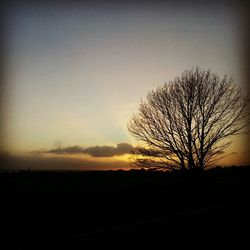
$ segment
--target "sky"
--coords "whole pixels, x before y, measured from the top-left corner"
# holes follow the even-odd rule
[[[236,83],[243,86],[243,79],[241,70],[242,50],[241,45],[242,33],[238,10],[221,2],[213,2],[209,5],[175,4],[170,1],[147,2],[140,4],[127,1],[80,4],[76,2],[69,4],[20,4],[10,5],[5,12],[6,70],[6,83],[4,101],[4,150],[19,157],[33,152],[29,159],[35,160],[39,157],[33,153],[48,151],[54,148],[76,146],[91,150],[98,146],[106,152],[108,146],[110,151],[118,152],[119,145],[135,145],[136,141],[127,132],[127,123],[132,115],[137,110],[140,100],[145,97],[148,91],[169,81],[183,72],[197,65],[205,69],[209,69],[222,76],[226,74],[233,75]],[[102,157],[90,153],[73,155],[74,161],[81,159],[86,168],[115,166],[128,167],[125,152]],[[230,151],[235,153],[229,158],[232,163],[243,164],[244,147],[242,138],[237,137]],[[69,152],[67,156],[60,154],[53,157],[62,161],[72,158]]]

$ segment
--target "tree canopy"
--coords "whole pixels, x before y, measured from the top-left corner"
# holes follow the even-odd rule
[[[169,169],[203,169],[211,166],[222,157],[225,150],[231,143],[231,136],[239,134],[247,124],[248,108],[249,98],[247,94],[243,93],[240,87],[233,84],[233,78],[226,75],[222,78],[208,70],[203,70],[197,67],[195,69],[187,70],[173,80],[154,90],[150,91],[145,99],[141,101],[138,112],[134,114],[128,124],[128,131],[144,145],[137,147],[134,152],[135,158],[134,165],[146,168]]]

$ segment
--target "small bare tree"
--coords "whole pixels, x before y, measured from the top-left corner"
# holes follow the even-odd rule
[[[131,134],[146,145],[136,148],[134,152],[135,158],[135,165],[146,168],[179,169],[203,169],[211,166],[215,162],[221,158],[226,148],[231,144],[230,137],[241,132],[243,128],[247,125],[248,106],[249,100],[248,95],[243,94],[240,88],[233,85],[233,80],[225,75],[222,79],[216,74],[210,72],[210,70],[204,71],[198,68],[183,72],[181,76],[176,78],[163,86],[149,92],[145,100],[141,101],[138,114],[134,114],[128,125],[128,129]]]

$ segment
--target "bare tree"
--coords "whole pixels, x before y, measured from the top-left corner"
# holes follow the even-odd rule
[[[203,169],[212,165],[223,156],[224,150],[231,144],[230,137],[239,134],[247,124],[248,106],[249,100],[248,95],[242,93],[241,89],[233,84],[232,78],[225,75],[222,80],[218,75],[213,73],[209,70],[205,71],[198,68],[186,71],[181,76],[176,78],[163,86],[149,92],[145,100],[142,100],[139,108],[139,112],[132,117],[128,124],[128,129],[131,134],[146,145],[137,148],[134,152],[136,165],[147,168],[178,169]]]

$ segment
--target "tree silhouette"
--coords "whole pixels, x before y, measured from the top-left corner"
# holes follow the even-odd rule
[[[209,167],[223,157],[224,150],[231,144],[230,137],[239,133],[247,124],[247,119],[249,98],[247,94],[242,93],[241,89],[233,84],[232,78],[225,75],[222,80],[218,75],[213,73],[209,70],[205,71],[197,67],[194,69],[185,71],[181,76],[176,78],[163,86],[149,92],[145,100],[142,100],[137,114],[134,114],[128,124],[128,129],[131,134],[146,145],[138,147],[134,150],[135,165],[146,168],[169,169],[203,169]]]

